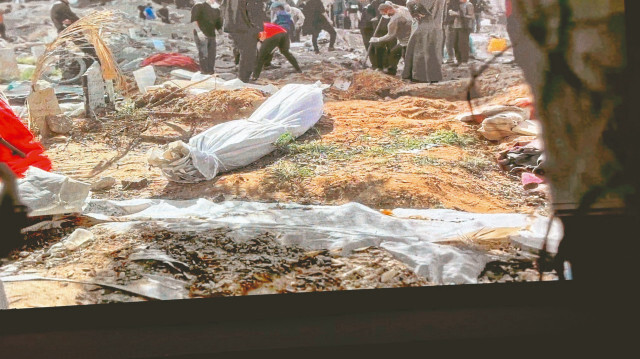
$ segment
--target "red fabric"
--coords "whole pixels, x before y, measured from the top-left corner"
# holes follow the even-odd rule
[[[177,53],[160,53],[151,56],[147,58],[142,62],[142,66],[146,66],[151,65],[158,66],[179,67],[189,71],[193,71],[194,72],[200,70],[199,65],[195,61],[195,60],[187,56]]]
[[[525,189],[535,188],[538,185],[544,183],[544,179],[532,173],[528,172],[523,172],[522,175],[521,180],[523,185]]]
[[[286,29],[276,24],[270,23],[264,23],[264,31],[260,33],[260,37],[266,39],[267,39],[279,33],[286,32]]]
[[[27,158],[22,158],[16,155],[12,155],[11,150],[5,146],[0,144],[0,162],[7,163],[10,168],[18,177],[22,177],[29,166],[34,166],[49,172],[52,168],[52,164],[50,160],[44,153],[44,148],[39,142],[35,141],[34,136],[20,120],[7,103],[0,99],[0,136],[25,154]]]
[[[512,5],[511,0],[506,0],[506,16],[509,17],[511,16],[512,12]]]

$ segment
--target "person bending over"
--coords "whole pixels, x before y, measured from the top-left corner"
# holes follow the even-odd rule
[[[270,65],[275,49],[278,48],[280,52],[293,66],[298,73],[302,72],[300,67],[297,61],[293,55],[289,50],[290,46],[289,36],[284,28],[276,24],[268,23],[264,23],[264,31],[260,32],[259,37],[261,43],[258,55],[257,65],[253,73],[252,80],[257,80],[259,77],[263,67],[266,65]]]
[[[381,14],[390,17],[387,34],[381,37],[371,37],[370,42],[377,46],[397,39],[397,44],[390,49],[387,74],[395,75],[399,61],[404,55],[411,34],[412,18],[410,12],[406,7],[396,5],[390,2],[387,2],[379,5],[379,10]]]

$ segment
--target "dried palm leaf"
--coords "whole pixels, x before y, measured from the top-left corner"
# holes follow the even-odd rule
[[[54,41],[46,47],[44,54],[39,58],[32,79],[32,85],[36,84],[50,63],[60,56],[68,56],[69,46],[86,47],[93,47],[101,63],[102,75],[105,80],[113,80],[116,87],[122,89],[125,85],[124,78],[112,53],[105,40],[115,33],[122,32],[124,17],[121,11],[106,10],[104,11],[95,11],[81,18],[62,31]]]

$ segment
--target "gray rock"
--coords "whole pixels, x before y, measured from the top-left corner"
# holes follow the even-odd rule
[[[143,179],[122,180],[121,184],[124,190],[135,190],[144,188],[148,186],[149,184],[149,180],[145,178],[141,178]]]
[[[74,124],[73,120],[66,115],[62,114],[63,115],[49,116],[46,117],[47,125],[51,131],[60,134],[67,134],[73,130]]]
[[[116,185],[116,179],[112,177],[103,177],[99,179],[99,180],[92,184],[91,189],[93,191],[102,191],[111,188]]]

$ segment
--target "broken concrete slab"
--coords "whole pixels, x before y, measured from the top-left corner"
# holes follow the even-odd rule
[[[47,125],[46,117],[59,115],[62,112],[58,103],[55,92],[53,88],[47,88],[41,90],[33,91],[27,98],[29,113],[31,120],[39,129],[42,135],[46,137],[49,133],[49,129]]]
[[[85,108],[88,112],[93,111],[98,108],[104,107],[106,105],[105,98],[106,93],[105,84],[100,66],[98,62],[94,62],[87,70],[83,76],[84,89],[85,101]]]
[[[133,72],[134,77],[136,81],[137,86],[141,93],[146,94],[147,92],[147,87],[155,85],[156,78],[156,74],[153,66],[149,65],[142,68]]]
[[[0,51],[0,80],[5,81],[9,81],[17,79],[20,77],[20,71],[16,59],[16,55],[13,48],[2,48]]]

